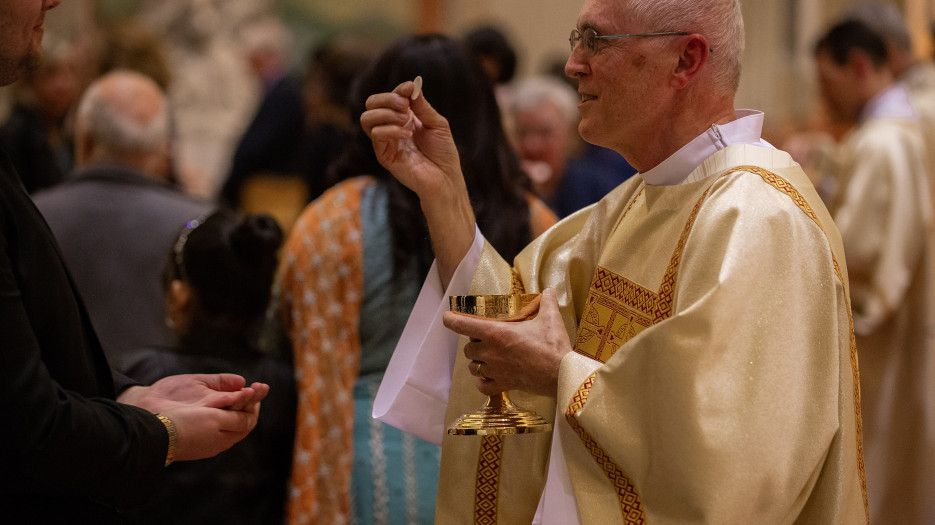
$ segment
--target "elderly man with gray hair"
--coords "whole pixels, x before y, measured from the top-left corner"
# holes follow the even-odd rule
[[[70,271],[85,302],[107,357],[113,368],[122,371],[131,351],[149,345],[171,343],[173,332],[166,325],[164,298],[160,277],[166,250],[187,221],[210,212],[214,204],[183,194],[170,183],[171,161],[169,108],[165,96],[155,82],[142,74],[130,71],[114,71],[95,81],[85,92],[78,107],[76,121],[76,171],[62,184],[38,193],[34,199],[54,233]]]
[[[578,80],[581,137],[621,153],[639,172],[599,202],[555,225],[508,263],[488,245],[473,215],[447,121],[406,81],[391,92],[372,95],[361,119],[382,164],[420,197],[437,258],[389,365],[374,407],[375,417],[443,445],[437,523],[609,524],[614,523],[867,523],[868,510],[862,455],[859,377],[843,248],[839,233],[808,178],[790,156],[760,139],[763,113],[733,108],[745,38],[739,0],[586,0],[571,35],[566,73]],[[554,423],[552,434],[464,436],[444,430],[456,418],[502,390]],[[517,322],[494,321],[448,312],[446,295],[511,293],[541,293],[536,318]]]
[[[536,192],[560,218],[596,202],[633,174],[633,170],[619,154],[598,146],[582,143],[576,129],[580,116],[577,106],[579,96],[568,83],[552,76],[534,76],[518,81],[509,87],[506,108],[512,141],[533,183]]]

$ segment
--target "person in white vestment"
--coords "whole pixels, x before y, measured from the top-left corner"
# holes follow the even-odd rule
[[[861,2],[853,6],[846,11],[843,19],[855,19],[864,23],[882,38],[886,46],[886,64],[898,84],[905,88],[911,105],[918,119],[925,142],[929,168],[929,188],[932,193],[932,202],[935,207],[935,64],[930,60],[920,58],[914,49],[913,40],[902,12],[894,5],[881,3]]]
[[[852,129],[841,141],[824,172],[834,183],[835,193],[829,197],[829,208],[842,236],[847,259],[857,346],[860,360],[865,455],[871,519],[875,523],[935,524],[935,498],[930,497],[935,478],[935,299],[929,168],[922,132],[905,87],[894,79],[891,69],[886,66],[886,45],[878,33],[862,21],[849,19],[832,26],[815,46],[820,90],[833,118]]]
[[[566,73],[578,80],[581,137],[622,154],[640,172],[596,203],[562,220],[508,263],[491,248],[474,219],[448,123],[410,81],[370,97],[361,121],[382,164],[420,197],[436,259],[396,349],[373,407],[376,418],[443,446],[436,523],[541,524],[676,523],[868,523],[868,513],[862,454],[859,377],[844,255],[838,231],[806,175],[790,156],[760,139],[763,113],[733,108],[745,38],[739,0],[586,0],[571,36]],[[445,428],[462,413],[479,407],[485,396],[503,391],[553,422],[552,433],[497,436],[447,435]],[[542,293],[536,318],[511,324],[447,313],[447,295],[512,292]]]
[[[897,81],[907,89],[914,107],[918,110],[917,104],[923,104],[928,108],[935,103],[935,65],[929,60],[922,60],[915,51],[912,38],[902,13],[895,5],[869,2],[862,2],[854,5],[846,11],[843,19],[854,19],[864,23],[882,38],[886,47],[886,65]]]

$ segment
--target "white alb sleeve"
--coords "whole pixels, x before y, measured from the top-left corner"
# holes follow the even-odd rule
[[[383,378],[374,402],[372,416],[376,419],[433,443],[440,445],[446,430],[444,422],[458,342],[458,335],[444,327],[442,320],[443,313],[448,310],[448,295],[465,295],[469,289],[482,252],[485,240],[477,228],[472,247],[458,265],[447,290],[442,290],[435,262],[431,267]]]

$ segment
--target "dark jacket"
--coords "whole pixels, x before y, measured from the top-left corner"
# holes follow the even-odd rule
[[[289,475],[291,466],[296,414],[296,388],[290,361],[281,361],[265,355],[228,332],[202,334],[198,337],[190,338],[171,348],[151,348],[139,353],[128,367],[127,374],[147,385],[167,375],[190,373],[211,373],[232,372],[245,377],[248,385],[255,381],[270,384],[269,396],[261,403],[261,414],[256,427],[243,441],[218,456],[198,461],[171,464],[168,470],[168,480],[149,503],[127,512],[133,523],[163,525],[167,523],[199,525],[209,523],[223,523],[229,525],[280,525],[283,521]]]
[[[304,150],[302,142],[305,132],[305,119],[303,105],[301,80],[294,75],[286,75],[275,81],[265,94],[257,111],[234,152],[230,171],[221,191],[221,196],[227,205],[237,209],[241,204],[241,190],[250,177],[257,174],[299,175],[302,171]]]
[[[7,523],[110,523],[119,518],[114,508],[141,503],[163,480],[168,437],[164,426],[154,415],[134,407],[117,403],[113,400],[124,384],[115,382],[86,311],[66,269],[50,229],[26,193],[6,155],[0,149],[0,398],[4,411],[0,448],[4,453],[0,487],[0,521]]]
[[[60,183],[73,165],[73,144],[67,139],[61,146],[54,149],[49,143],[47,128],[38,110],[17,103],[12,109],[7,119],[0,128],[0,146],[8,152],[11,161],[28,193],[32,194],[39,190]]]
[[[599,146],[588,144],[582,156],[570,159],[566,165],[563,178],[548,204],[559,218],[563,218],[579,210],[600,200],[608,193],[637,172],[623,157],[616,152]]]
[[[161,274],[172,245],[187,221],[209,213],[214,205],[188,196],[159,180],[121,164],[101,163],[81,168],[60,185],[36,194],[34,199],[55,235],[69,269],[90,313],[91,319],[111,366],[122,371],[131,350],[150,345],[166,345],[173,341],[172,331],[166,326],[164,293],[161,283]]]

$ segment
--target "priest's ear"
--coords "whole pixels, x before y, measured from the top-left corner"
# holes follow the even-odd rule
[[[712,51],[705,37],[700,34],[693,33],[688,35],[676,37],[685,40],[680,43],[678,61],[673,76],[673,81],[677,89],[681,89],[688,85],[699,72],[702,66],[707,62]]]

